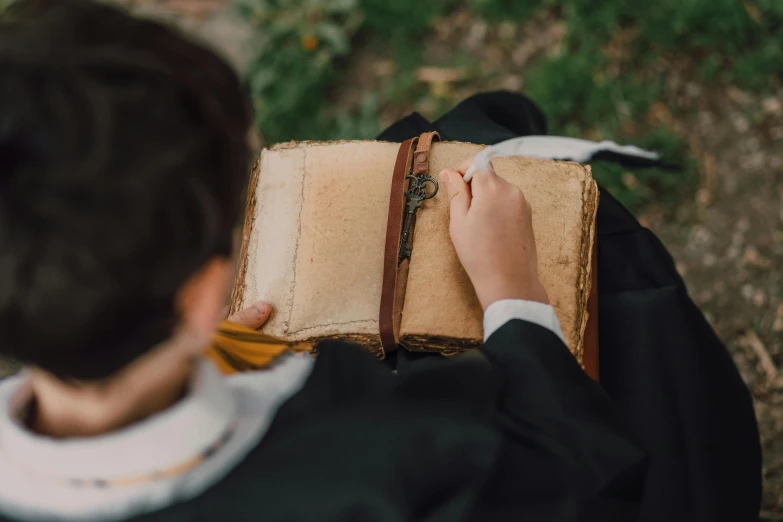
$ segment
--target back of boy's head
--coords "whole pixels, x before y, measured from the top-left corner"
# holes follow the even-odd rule
[[[246,138],[251,119],[250,104],[235,74],[219,57],[157,23],[135,19],[118,10],[86,0],[33,0],[19,3],[0,23],[0,350],[2,354],[69,379],[89,380],[107,377],[170,336],[178,321],[175,300],[179,287],[210,258],[230,255],[232,231],[238,217],[249,160]]]

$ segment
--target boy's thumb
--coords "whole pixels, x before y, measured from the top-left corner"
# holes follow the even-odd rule
[[[470,187],[463,179],[460,173],[452,169],[445,169],[439,175],[440,181],[445,187],[450,203],[450,213],[452,218],[466,215],[470,207],[471,198]]]

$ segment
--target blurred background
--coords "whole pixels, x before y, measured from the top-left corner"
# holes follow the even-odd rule
[[[433,120],[462,99],[478,91],[497,89],[523,91],[539,104],[549,119],[550,133],[639,145],[663,152],[667,160],[682,166],[681,172],[646,170],[628,171],[616,166],[594,164],[596,178],[662,239],[672,253],[692,295],[727,346],[753,394],[762,437],[765,486],[761,520],[783,520],[783,0],[601,0],[109,0],[141,13],[169,20],[221,50],[246,77],[257,107],[257,125],[266,144],[288,140],[371,139],[390,123],[414,110]]]

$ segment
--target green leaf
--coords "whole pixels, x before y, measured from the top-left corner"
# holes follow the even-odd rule
[[[344,13],[349,12],[358,9],[358,0],[327,0],[324,4],[324,10],[329,11],[327,12]]]
[[[337,55],[342,55],[347,54],[350,50],[350,43],[348,37],[342,28],[336,24],[331,22],[321,22],[316,26],[315,33],[323,43]]]
[[[249,78],[249,85],[253,92],[259,92],[263,91],[280,79],[277,71],[272,67],[268,66],[266,67],[260,67],[251,74]]]

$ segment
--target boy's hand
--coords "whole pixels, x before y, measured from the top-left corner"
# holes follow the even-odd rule
[[[494,302],[503,299],[521,299],[549,303],[548,296],[538,278],[536,248],[532,225],[532,211],[521,190],[505,181],[493,172],[477,172],[469,185],[462,179],[469,163],[457,170],[446,169],[440,173],[441,183],[445,186],[450,202],[450,234],[458,256],[473,285],[483,310]]]
[[[235,313],[227,318],[227,321],[252,329],[257,329],[262,326],[269,317],[272,310],[270,304],[260,301],[249,307]]]

